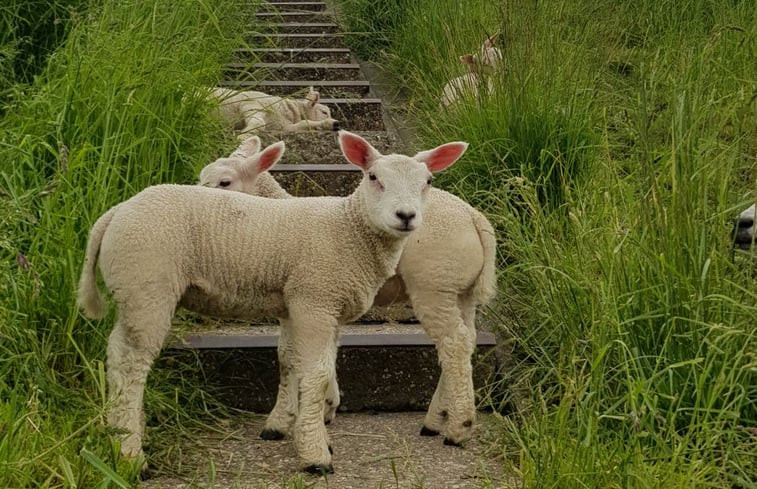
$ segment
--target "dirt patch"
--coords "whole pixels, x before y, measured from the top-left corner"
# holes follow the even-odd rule
[[[501,461],[484,449],[488,445],[481,437],[493,422],[489,415],[481,415],[473,437],[464,449],[443,445],[441,437],[422,437],[418,435],[424,413],[357,414],[339,414],[328,430],[334,453],[334,473],[325,478],[297,474],[298,466],[291,440],[264,441],[257,438],[263,423],[263,417],[240,416],[230,421],[229,427],[197,434],[185,445],[173,447],[171,467],[182,467],[180,473],[157,468],[157,477],[144,483],[142,487],[151,489],[222,488],[258,489],[298,487],[351,489],[396,488],[460,489],[516,487],[515,482],[503,474]],[[159,432],[150,436],[160,436]]]

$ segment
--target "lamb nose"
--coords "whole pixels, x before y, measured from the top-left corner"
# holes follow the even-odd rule
[[[739,218],[741,219],[737,219],[737,227],[740,228],[747,228],[752,227],[754,223],[754,219],[750,218]]]
[[[415,212],[410,212],[408,213],[400,211],[396,211],[396,216],[405,223],[405,225],[409,224],[410,221],[416,216]]]

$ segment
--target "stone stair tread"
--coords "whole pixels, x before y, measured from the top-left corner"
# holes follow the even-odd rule
[[[287,148],[282,160],[271,170],[275,172],[279,165],[295,165],[301,163],[306,163],[312,165],[319,165],[317,171],[324,164],[348,164],[340,150],[335,132],[312,131],[294,133],[272,132],[260,135],[264,145],[268,145],[280,140],[285,141]],[[385,154],[401,152],[397,138],[385,131],[354,131],[373,145],[376,149]]]
[[[344,46],[344,33],[286,33],[268,34],[252,32],[247,36],[250,41],[254,43],[265,42],[271,42],[278,46],[285,47],[296,47],[300,46],[307,47],[313,47]]]
[[[179,349],[193,348],[200,349],[257,348],[275,348],[278,343],[279,325],[255,325],[217,322],[215,327],[189,334],[178,340],[170,346]],[[361,347],[418,346],[432,347],[433,343],[417,323],[388,323],[372,324],[358,323],[345,325],[340,328],[340,346],[345,347]],[[492,333],[480,331],[477,337],[477,346],[495,346],[496,340]]]
[[[252,68],[322,68],[345,69],[359,69],[361,65],[354,63],[334,63],[312,62],[304,62],[300,63],[292,62],[257,62],[252,64]],[[230,63],[226,63],[225,66],[231,68],[246,68],[250,67],[250,63],[243,63],[234,62]]]
[[[268,170],[273,173],[282,172],[290,172],[294,171],[305,172],[360,172],[361,170],[357,167],[348,163],[342,164],[318,163],[292,163],[280,162],[275,166]]]
[[[289,95],[295,93],[305,93],[302,91],[312,86],[321,91],[322,95],[335,93],[341,95],[347,94],[352,95],[362,95],[367,94],[370,90],[370,82],[362,80],[263,80],[259,81],[241,80],[229,80],[219,83],[219,85],[234,88],[241,90],[258,90],[277,95]]]
[[[323,2],[313,2],[302,1],[298,2],[262,2],[259,7],[265,11],[287,11],[310,12],[317,12],[326,10],[326,4]]]

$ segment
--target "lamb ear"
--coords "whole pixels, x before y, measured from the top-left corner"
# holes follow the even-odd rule
[[[341,150],[347,160],[365,170],[369,169],[377,159],[381,157],[381,153],[376,150],[373,146],[364,139],[357,135],[341,129],[338,134],[338,138]]]
[[[486,49],[492,47],[494,42],[499,34],[500,33],[496,33],[491,36],[490,36],[484,41],[483,45]]]
[[[311,86],[310,85],[308,93],[306,96],[306,100],[308,100],[310,104],[311,107],[313,107],[319,102],[320,98],[320,94],[319,92],[314,90],[315,89]]]
[[[256,154],[249,160],[245,162],[245,166],[255,168],[258,174],[268,170],[280,160],[285,151],[285,143],[282,141],[270,145],[260,152]]]
[[[475,61],[474,55],[470,54],[466,54],[459,57],[460,61],[468,65],[472,65],[476,62]]]
[[[258,136],[254,135],[243,141],[240,145],[229,157],[236,157],[249,158],[255,155],[259,150],[261,146],[261,141]]]
[[[451,142],[439,146],[434,149],[420,152],[415,155],[414,159],[425,163],[431,172],[437,172],[445,169],[450,166],[462,156],[468,147],[468,143],[464,142]]]

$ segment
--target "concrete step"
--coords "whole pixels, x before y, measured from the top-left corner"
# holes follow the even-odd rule
[[[258,29],[263,32],[267,32],[283,34],[287,33],[292,34],[318,34],[335,33],[340,30],[338,24],[331,22],[311,22],[307,23],[299,22],[282,22],[280,23],[271,23],[259,24]]]
[[[385,411],[420,410],[426,408],[435,389],[439,374],[439,370],[435,348],[418,324],[349,324],[341,329],[339,352],[337,356],[337,372],[342,400],[340,411],[380,410]],[[278,326],[211,322],[202,325],[203,331],[190,334],[170,344],[168,356],[181,355],[196,355],[202,365],[205,381],[230,406],[257,412],[268,412],[275,402],[279,374],[276,349],[278,338]],[[474,362],[474,384],[479,388],[492,379],[496,369],[493,352],[496,341],[491,333],[479,332]]]
[[[259,12],[315,12],[327,10],[325,2],[291,1],[277,1],[273,2],[263,2],[258,5]]]
[[[352,63],[267,63],[260,62],[251,64],[247,63],[227,63],[224,67],[224,73],[227,78],[240,80],[249,79],[307,80],[359,80],[363,78],[359,65]]]
[[[304,133],[269,133],[261,134],[261,138],[264,145],[268,145],[280,140],[286,142],[286,151],[279,164],[294,164],[307,162],[309,164],[343,164],[347,163],[338,145],[336,132],[312,131]],[[403,151],[398,146],[397,138],[384,131],[354,131],[368,141],[383,154],[389,154]]]
[[[352,57],[349,49],[345,48],[290,48],[286,49],[274,48],[256,48],[252,49],[237,49],[234,53],[234,57],[236,61],[248,61],[268,63],[333,63],[348,64],[352,62]]]
[[[362,178],[362,173],[356,166],[346,163],[322,164],[303,163],[293,164],[278,164],[270,170],[281,186],[291,194],[299,197],[314,196],[345,196],[352,193]]]
[[[332,13],[327,11],[322,10],[320,11],[260,11],[255,14],[257,20],[261,23],[300,23],[323,22],[329,22],[333,23],[335,19]]]
[[[227,80],[220,83],[219,85],[242,90],[256,90],[275,95],[284,96],[296,94],[304,94],[311,85],[325,97],[360,98],[368,94],[370,87],[369,82],[362,80],[290,80],[269,80],[251,81]]]
[[[330,47],[334,48],[347,47],[344,43],[344,34],[340,33],[328,34],[304,34],[300,33],[294,34],[281,33],[275,34],[266,34],[253,32],[248,34],[246,38],[251,45],[265,47],[279,47],[284,48],[307,47]]]

